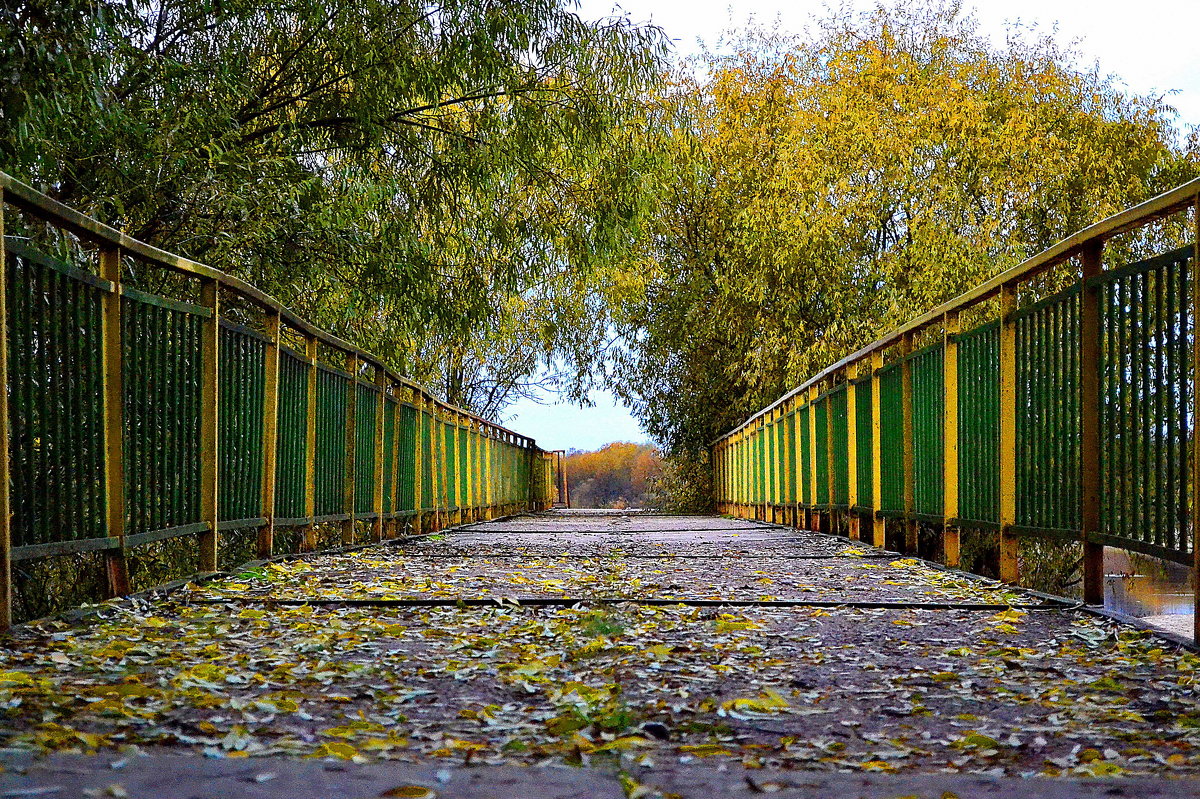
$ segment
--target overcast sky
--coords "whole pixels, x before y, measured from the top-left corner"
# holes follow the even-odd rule
[[[1002,42],[1007,24],[1016,21],[1050,31],[1057,25],[1059,41],[1079,40],[1083,68],[1098,62],[1102,73],[1118,76],[1118,83],[1141,95],[1166,95],[1167,101],[1178,109],[1181,126],[1200,123],[1200,58],[1194,41],[1200,29],[1200,0],[1147,0],[1134,4],[1103,0],[981,0],[963,5],[973,7],[985,33]],[[740,27],[750,16],[767,24],[778,19],[784,29],[801,32],[827,4],[821,0],[742,0],[734,4],[701,0],[624,0],[614,12],[663,27],[681,56],[698,52],[700,40],[714,45],[731,23]],[[536,438],[541,447],[595,449],[610,441],[646,439],[629,413],[605,393],[593,397],[596,407],[581,409],[564,405],[542,405],[523,401],[507,412],[511,427]],[[614,13],[613,0],[581,0],[580,12],[587,18],[600,18]],[[855,0],[847,4],[859,10],[876,6],[873,0]]]

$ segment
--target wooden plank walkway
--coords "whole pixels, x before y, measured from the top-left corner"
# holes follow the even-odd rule
[[[0,704],[6,708],[0,796],[81,796],[86,788],[151,797],[386,795],[443,796],[737,796],[916,795],[1097,796],[1200,796],[1200,658],[1175,644],[1063,603],[830,536],[735,519],[556,512],[488,522],[409,542],[272,562],[161,597],[114,601],[87,620],[50,621],[18,628],[0,658]]]

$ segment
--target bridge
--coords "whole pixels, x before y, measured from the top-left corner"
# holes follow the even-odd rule
[[[6,709],[0,795],[145,796],[684,796],[703,795],[1034,796],[1195,795],[1200,661],[1190,643],[1103,611],[1103,548],[1110,545],[1190,565],[1195,556],[1197,351],[1196,245],[1132,262],[1106,264],[1105,247],[1160,220],[1195,226],[1199,181],[1105,220],[848,356],[712,444],[718,517],[550,510],[566,483],[556,456],[527,437],[444,403],[361,348],[318,329],[245,281],[138,242],[1,174],[3,218],[0,375],[0,620],[9,631],[0,660],[0,696]],[[1079,548],[1084,585],[1077,599],[1022,588],[1025,541]]]

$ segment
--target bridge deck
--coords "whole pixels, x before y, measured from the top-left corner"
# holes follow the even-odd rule
[[[1052,601],[841,539],[743,520],[558,512],[479,524],[416,541],[270,563],[159,598],[116,601],[86,622],[45,622],[18,629],[0,660],[0,698],[10,710],[0,792],[57,786],[63,797],[117,782],[132,796],[328,796],[350,781],[364,797],[411,782],[442,796],[620,796],[641,790],[610,775],[622,769],[637,783],[684,795],[749,795],[766,790],[799,797],[855,788],[862,796],[914,794],[1101,796],[1109,787],[1062,777],[1121,777],[1132,792],[1195,796],[1200,764],[1200,708],[1195,691],[1200,659],[1161,639]],[[98,748],[102,755],[29,760],[27,752]],[[500,766],[565,763],[593,767],[569,772],[512,770]],[[109,747],[138,744],[146,756],[126,756]],[[1043,774],[1059,776],[1053,781],[1014,779]]]

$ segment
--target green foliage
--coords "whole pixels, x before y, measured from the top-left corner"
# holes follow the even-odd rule
[[[712,513],[715,509],[715,500],[713,492],[711,464],[708,452],[704,451],[690,456],[680,454],[662,459],[661,472],[652,484],[660,509],[675,513]]]
[[[441,388],[452,399],[475,403],[477,395],[460,389],[464,375],[483,375],[495,397],[482,399],[480,409],[494,410],[558,343],[554,317],[565,282],[616,255],[627,245],[628,230],[648,205],[636,171],[638,136],[622,127],[660,73],[664,41],[659,31],[617,19],[585,23],[560,0],[509,3],[463,0],[437,5],[407,0],[287,0],[281,3],[258,0],[22,0],[0,11],[0,159],[4,169],[78,208],[156,245],[212,264],[258,284],[330,330],[373,350],[413,376]],[[508,343],[518,369],[501,371],[472,345],[476,341]]]

